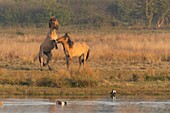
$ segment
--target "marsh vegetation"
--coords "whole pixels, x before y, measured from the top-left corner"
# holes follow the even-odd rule
[[[145,0],[141,1],[137,0],[84,0],[26,0],[0,0],[0,82],[0,94],[52,95],[57,94],[59,95],[66,94],[70,95],[75,94],[79,95],[98,94],[108,94],[112,88],[115,88],[119,94],[148,95],[166,95],[170,94],[170,29],[170,0]],[[59,21],[59,37],[63,36],[67,32],[74,42],[84,42],[88,44],[91,50],[89,59],[86,64],[86,68],[82,68],[78,71],[77,59],[73,60],[70,67],[72,71],[71,73],[67,71],[65,61],[66,63],[62,45],[58,44],[58,50],[52,50],[53,55],[50,64],[52,71],[45,69],[41,72],[38,60],[35,60],[38,55],[40,45],[46,37],[49,30],[48,22],[50,18],[55,15]]]
[[[150,95],[154,94],[158,95],[163,94],[169,94],[170,78],[169,69],[170,51],[170,34],[168,30],[120,30],[111,29],[109,30],[88,30],[84,31],[80,30],[75,30],[69,31],[70,37],[77,41],[82,41],[87,43],[91,49],[90,57],[86,67],[82,68],[78,71],[77,59],[74,60],[70,68],[74,70],[71,74],[66,70],[65,57],[63,50],[62,45],[58,44],[59,49],[52,51],[53,55],[50,64],[53,69],[52,71],[47,70],[40,71],[38,60],[34,61],[35,56],[38,54],[40,44],[45,37],[48,29],[40,29],[19,28],[15,29],[11,28],[12,29],[1,29],[0,36],[1,36],[0,41],[1,42],[0,49],[0,84],[1,94],[31,94],[29,95],[38,94],[83,94],[108,94],[113,87],[117,89],[120,94],[134,94],[139,95],[143,94]],[[59,36],[62,36],[67,30],[63,27]]]

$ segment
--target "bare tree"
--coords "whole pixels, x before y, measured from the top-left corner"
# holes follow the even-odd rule
[[[156,24],[157,28],[159,28],[164,24],[167,17],[170,12],[170,9],[167,9],[158,20],[157,22],[157,26]]]
[[[145,15],[146,13],[146,19],[147,23],[146,23],[149,28],[152,26],[152,22],[154,14],[154,0],[145,0],[146,6]]]

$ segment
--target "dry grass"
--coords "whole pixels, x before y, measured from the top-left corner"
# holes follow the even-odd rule
[[[153,33],[143,33],[139,31],[136,33],[123,32],[117,33],[108,33],[100,33],[100,32],[95,34],[93,33],[87,34],[80,33],[74,34],[72,33],[70,34],[73,40],[78,41],[83,41],[87,42],[90,46],[91,50],[91,59],[96,60],[130,60],[144,61],[143,60],[151,62],[155,62],[168,61],[170,56],[170,33],[166,32],[157,33],[156,31]],[[39,48],[39,46],[42,41],[46,36],[45,31],[41,31],[43,32],[41,35],[36,33],[36,31],[33,32],[35,33],[29,33],[32,31],[26,30],[28,31],[24,30],[23,31],[19,31],[8,33],[4,33],[5,31],[4,30],[1,34],[0,42],[1,40],[0,51],[1,51],[0,56],[1,60],[8,59],[15,59],[17,58],[26,61],[30,61],[37,55]],[[57,53],[56,57],[59,59],[63,57],[62,51],[62,47],[61,46],[59,50]],[[62,35],[61,33],[60,36]]]
[[[169,70],[170,46],[170,33],[166,31],[113,31],[104,31],[106,32],[95,31],[96,33],[89,31],[84,32],[80,31],[76,33],[71,32],[70,35],[73,40],[78,41],[85,41],[89,45],[91,49],[90,58],[85,69],[86,70],[81,69],[79,73],[78,68],[78,64],[77,59],[73,59],[72,68],[74,71],[70,74],[66,69],[64,54],[60,44],[58,50],[53,50],[53,57],[50,63],[54,70],[50,72],[49,70],[40,71],[39,65],[39,61],[33,62],[34,57],[36,57],[38,53],[40,44],[46,36],[47,30],[41,29],[22,29],[20,28],[16,30],[15,29],[5,30],[1,30],[0,35],[0,52],[0,84],[5,85],[13,85],[25,87],[25,86],[32,87],[56,87],[54,88],[83,87],[87,88],[90,87],[107,87],[111,90],[111,87],[115,87],[123,94],[140,94],[139,87],[146,91],[145,94],[147,94],[147,91],[151,91],[151,94],[167,94],[169,86],[170,75]],[[157,84],[157,82],[162,83],[166,82],[166,84],[160,85],[150,85],[153,84]],[[103,94],[108,93],[109,89],[105,89],[108,91],[103,90]],[[152,91],[153,88],[157,88],[157,92]],[[53,92],[49,92],[49,94],[53,94]],[[161,93],[163,89],[165,92]],[[61,37],[64,34],[60,34]],[[100,94],[101,92],[96,91]],[[141,85],[146,84],[143,86]]]

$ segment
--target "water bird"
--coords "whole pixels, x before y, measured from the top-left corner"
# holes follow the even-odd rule
[[[4,104],[1,100],[0,102],[0,106],[2,106]]]
[[[112,89],[111,93],[110,91],[111,97],[115,97],[116,95],[116,90],[114,89]]]
[[[62,105],[67,105],[67,102],[59,101],[57,101],[56,104],[60,105],[64,106]]]

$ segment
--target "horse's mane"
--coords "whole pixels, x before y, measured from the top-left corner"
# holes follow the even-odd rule
[[[74,43],[70,38],[69,36],[68,38],[68,43],[70,48],[72,48],[74,44]]]
[[[70,35],[69,37],[67,33],[66,32],[65,37],[69,38],[68,39],[67,43],[68,43],[70,48],[72,48],[74,44],[74,41],[71,40]]]

